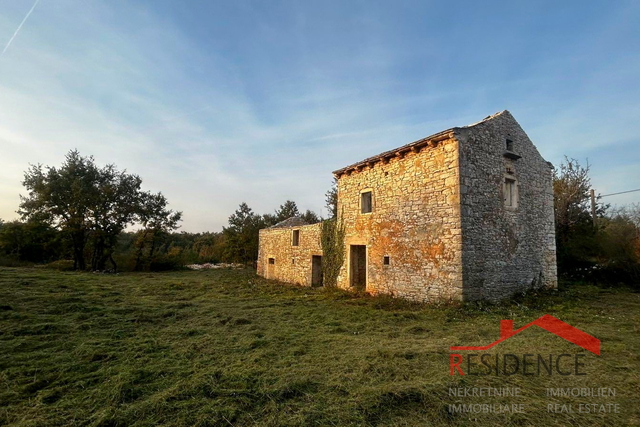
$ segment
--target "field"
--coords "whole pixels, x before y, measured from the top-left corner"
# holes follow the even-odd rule
[[[340,291],[289,286],[263,280],[247,270],[188,271],[168,273],[107,275],[50,271],[38,268],[0,268],[0,424],[31,425],[238,425],[504,425],[640,425],[640,294],[627,289],[606,289],[588,285],[562,285],[559,291],[529,295],[498,305],[420,305],[384,297],[359,296]],[[484,345],[498,339],[500,319],[514,319],[516,328],[548,313],[602,340],[601,357],[535,327],[492,349],[492,353],[584,354],[584,375],[449,376],[449,345]],[[546,387],[603,387],[615,389],[616,397],[546,397]],[[449,394],[456,387],[520,387],[521,397],[456,397]],[[525,413],[461,413],[451,409],[451,404],[522,403]],[[619,413],[578,413],[579,403],[618,403]],[[574,412],[549,413],[548,404],[571,405]]]

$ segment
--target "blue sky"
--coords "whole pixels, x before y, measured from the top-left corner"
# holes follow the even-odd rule
[[[602,194],[640,188],[640,3],[631,1],[378,2],[372,1],[277,1],[40,0],[7,48],[8,43],[35,2],[28,0],[1,0],[0,5],[0,49],[7,49],[0,57],[0,219],[15,219],[23,173],[30,163],[59,165],[68,149],[77,148],[102,164],[112,163],[142,176],[146,189],[165,192],[173,208],[184,211],[183,231],[218,231],[239,203],[245,200],[258,213],[272,212],[286,199],[294,199],[301,208],[324,213],[324,194],[331,184],[331,171],[366,157],[450,127],[470,124],[505,108],[511,111],[548,161],[558,164],[566,155],[591,162],[593,186]],[[640,201],[640,192],[606,199],[617,204]]]

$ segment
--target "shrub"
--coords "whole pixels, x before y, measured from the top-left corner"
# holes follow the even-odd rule
[[[45,268],[61,271],[73,271],[74,269],[74,264],[73,260],[57,260],[44,265]]]
[[[23,261],[15,257],[9,256],[4,255],[0,254],[0,266],[7,267],[17,267],[28,266],[32,265],[32,263],[25,261]]]
[[[181,261],[181,257],[175,255],[168,254],[164,255],[156,256],[151,260],[149,266],[150,271],[162,271],[177,270],[183,268],[183,265]]]
[[[617,213],[605,223],[600,232],[599,241],[601,254],[598,265],[592,269],[592,279],[599,282],[610,284],[618,284],[622,283],[629,284],[637,288],[640,287],[640,231],[632,211],[622,211]]]

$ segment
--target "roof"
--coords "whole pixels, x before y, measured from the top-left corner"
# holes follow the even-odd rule
[[[282,228],[295,227],[299,226],[310,225],[304,220],[298,216],[293,216],[278,223],[268,228]]]
[[[508,112],[506,109],[502,111],[489,116],[478,122],[466,126],[450,128],[394,149],[376,155],[337,170],[332,173],[337,176],[338,176],[350,170],[356,170],[365,166],[374,164],[379,161],[385,161],[398,155],[401,155],[410,151],[418,150],[423,147],[431,145],[434,146],[439,142],[450,138],[457,129],[471,128]]]

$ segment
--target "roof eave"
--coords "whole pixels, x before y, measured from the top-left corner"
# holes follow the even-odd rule
[[[394,157],[404,157],[405,154],[411,151],[418,151],[424,146],[433,144],[436,145],[440,141],[452,138],[457,130],[472,128],[479,125],[496,118],[504,114],[510,114],[508,110],[504,110],[487,117],[480,121],[466,126],[451,128],[421,139],[392,150],[390,150],[337,170],[333,172],[334,176],[338,178],[343,174],[348,172],[361,170],[368,166],[372,166],[379,161],[385,162]]]
[[[397,157],[403,157],[408,153],[413,151],[416,152],[427,146],[435,146],[441,141],[452,138],[456,128],[451,128],[440,132],[405,145],[392,150],[387,151],[334,171],[334,176],[338,177],[345,173],[352,171],[358,171],[363,169],[368,166],[372,166],[379,161],[385,163],[392,158]]]

